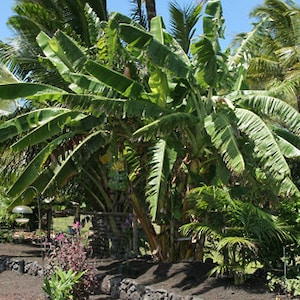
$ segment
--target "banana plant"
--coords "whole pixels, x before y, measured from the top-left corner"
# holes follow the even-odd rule
[[[129,181],[127,188],[130,202],[135,211],[146,234],[152,252],[162,259],[176,260],[175,250],[179,235],[178,228],[187,221],[185,195],[191,189],[203,184],[212,185],[225,184],[261,185],[272,194],[289,198],[300,195],[298,189],[293,182],[286,157],[298,157],[299,123],[299,115],[295,109],[264,91],[241,90],[242,84],[235,84],[240,78],[229,69],[227,56],[221,52],[218,40],[223,34],[222,4],[217,0],[207,1],[204,19],[204,33],[191,46],[191,56],[187,55],[180,45],[165,29],[161,17],[156,17],[151,20],[150,32],[123,15],[115,13],[107,23],[103,24],[103,37],[99,44],[99,58],[89,57],[88,50],[78,44],[64,33],[59,30],[52,38],[42,31],[36,39],[46,61],[57,69],[67,88],[58,88],[51,85],[23,82],[0,84],[0,97],[7,99],[25,98],[51,105],[50,108],[33,111],[3,123],[0,127],[0,135],[4,140],[19,137],[13,146],[16,151],[35,145],[41,146],[41,151],[30,163],[25,171],[10,189],[8,193],[20,202],[20,196],[28,185],[35,185],[41,192],[46,193],[80,172],[88,170],[87,165],[97,157],[105,157],[115,144],[118,148],[111,152],[127,158],[125,167]],[[112,49],[118,49],[117,62],[111,61]],[[287,133],[295,139],[289,139],[280,130]],[[159,225],[159,232],[154,230],[153,224]],[[105,45],[106,41],[113,41],[113,45]]]

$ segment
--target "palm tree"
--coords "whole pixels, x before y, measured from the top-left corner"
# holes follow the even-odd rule
[[[179,43],[186,53],[189,51],[190,43],[195,32],[196,31],[195,26],[198,21],[200,17],[200,14],[202,10],[203,5],[200,1],[198,4],[191,4],[181,9],[177,2],[171,2],[169,5],[170,19],[171,29],[171,33]]]
[[[150,27],[151,21],[156,15],[156,5],[155,0],[145,0],[146,8],[147,17],[148,21],[149,29]]]
[[[85,46],[90,48],[96,44],[99,38],[97,35],[100,29],[100,22],[107,20],[108,16],[106,8],[106,0],[92,0],[76,1],[64,0],[59,2],[54,0],[48,1],[39,0],[35,1],[18,0],[12,10],[17,14],[10,17],[7,24],[16,32],[16,36],[10,44],[1,43],[0,47],[1,59],[14,73],[18,73],[18,76],[24,78],[28,81],[51,82],[66,89],[59,75],[55,70],[51,69],[53,67],[45,62],[40,61],[43,55],[36,42],[36,37],[42,30],[51,36],[59,29],[62,30]]]
[[[250,275],[258,268],[263,266],[268,267],[272,265],[276,265],[280,260],[282,248],[282,242],[286,245],[296,242],[292,227],[283,226],[282,222],[275,216],[265,211],[261,208],[251,203],[251,199],[241,200],[233,198],[235,187],[227,188],[228,187],[205,186],[192,189],[187,195],[187,199],[190,209],[189,214],[193,216],[191,222],[182,226],[181,230],[184,235],[192,235],[194,239],[202,239],[205,235],[205,253],[200,253],[206,258],[211,258],[217,265],[211,272],[211,274],[217,273],[222,275],[227,274],[233,275],[236,284],[244,283],[245,276],[248,271]],[[249,194],[243,197],[251,198]],[[277,261],[271,261],[275,256]]]
[[[300,28],[299,24],[300,14],[300,8],[295,2],[285,2],[281,0],[266,0],[262,5],[258,7],[252,12],[252,16],[258,20],[258,24],[254,26],[253,30],[245,35],[240,36],[239,40],[241,45],[235,58],[247,58],[247,64],[249,64],[249,68],[247,72],[247,83],[251,88],[266,89],[272,89],[274,94],[284,98],[290,103],[299,108],[298,92],[299,86],[299,56],[298,43],[300,35]],[[258,44],[262,46],[257,47]]]

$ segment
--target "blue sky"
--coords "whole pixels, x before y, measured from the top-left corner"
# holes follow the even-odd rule
[[[263,3],[263,0],[223,0],[222,3],[223,7],[223,11],[226,22],[226,40],[225,44],[227,44],[231,41],[235,34],[242,32],[249,31],[251,28],[251,24],[254,20],[250,20],[248,16],[252,9],[259,5]],[[8,17],[12,15],[11,8],[15,0],[1,0],[0,19],[0,39],[3,40],[12,36],[12,32],[7,28],[6,23]],[[107,0],[108,6],[108,11],[118,11],[129,15],[130,9],[130,0]],[[168,5],[169,1],[165,0],[156,0],[157,10],[157,14],[164,16],[165,20],[166,26],[168,26],[168,20],[166,16],[168,15]],[[198,0],[177,0],[177,2],[183,5],[190,3]],[[297,3],[300,3],[300,0],[298,0]]]

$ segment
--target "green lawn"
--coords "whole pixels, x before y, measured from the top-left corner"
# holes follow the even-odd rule
[[[55,233],[61,232],[62,233],[69,233],[68,230],[68,226],[72,226],[73,224],[74,218],[73,216],[70,216],[66,217],[54,217],[53,220],[53,229]],[[89,221],[88,223],[84,224],[86,225],[82,228],[82,233],[84,233],[88,231],[91,225]],[[84,216],[81,216],[81,218],[84,218]]]

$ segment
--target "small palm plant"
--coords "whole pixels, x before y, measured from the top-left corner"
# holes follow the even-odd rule
[[[212,186],[205,186],[191,190],[187,198],[191,208],[189,212],[193,221],[180,227],[183,235],[193,235],[201,244],[203,255],[201,259],[212,258],[217,265],[211,270],[210,275],[228,275],[233,276],[235,284],[243,284],[247,275],[254,273],[257,269],[267,265],[268,258],[270,251],[274,251],[284,243],[289,243],[293,241],[293,237],[288,227],[283,227],[278,219],[274,216],[249,202],[232,199],[229,189]]]

